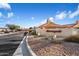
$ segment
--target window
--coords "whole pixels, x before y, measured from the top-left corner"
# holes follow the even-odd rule
[[[45,32],[51,32],[58,33],[63,31],[60,30],[48,30]]]

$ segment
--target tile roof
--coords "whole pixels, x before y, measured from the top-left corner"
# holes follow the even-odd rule
[[[55,24],[55,23],[47,20],[47,22],[46,23],[39,26],[39,28],[47,28],[45,29],[52,28],[74,28],[79,27],[79,21],[75,21],[77,22],[73,24],[69,24],[63,25]]]

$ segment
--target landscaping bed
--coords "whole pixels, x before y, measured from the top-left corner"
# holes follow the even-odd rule
[[[64,41],[69,42],[79,43],[79,35],[73,35],[71,36],[70,36],[64,39]]]
[[[37,56],[79,56],[79,44],[77,43],[67,42],[63,41],[59,43],[56,42],[56,44],[54,40],[54,42],[51,40],[49,40],[44,37],[40,37],[32,38],[34,37],[30,38],[29,36],[28,41],[28,42],[30,46],[34,52]]]

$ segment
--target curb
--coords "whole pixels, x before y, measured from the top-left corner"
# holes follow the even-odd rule
[[[21,43],[22,45],[24,40],[25,36],[22,41],[21,41],[19,45],[13,54],[13,56],[19,56],[19,55],[23,56],[23,55],[21,47]],[[18,51],[19,51],[19,52],[18,53]]]
[[[36,55],[32,50],[28,43],[28,37],[24,37],[20,44],[14,53],[13,56],[36,56]]]
[[[32,56],[37,56],[33,51],[28,43],[28,37],[27,35],[26,43],[29,51]]]

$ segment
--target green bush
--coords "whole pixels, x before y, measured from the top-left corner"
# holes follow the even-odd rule
[[[64,39],[64,40],[68,42],[72,42],[79,43],[79,35],[73,35],[75,36],[71,36]]]
[[[35,30],[34,30],[29,33],[32,35],[37,35]]]

